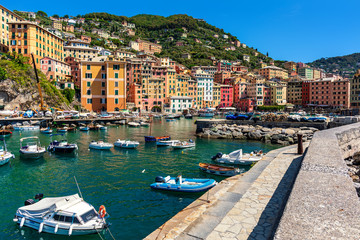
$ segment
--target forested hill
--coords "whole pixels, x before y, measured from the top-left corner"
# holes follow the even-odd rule
[[[351,78],[356,72],[360,67],[360,53],[356,53],[348,55],[335,57],[326,58],[322,58],[310,63],[308,63],[310,66],[320,68],[325,70],[326,72],[338,74],[342,76]]]

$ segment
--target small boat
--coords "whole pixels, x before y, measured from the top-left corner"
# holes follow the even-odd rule
[[[213,156],[212,159],[213,160],[219,163],[228,164],[248,165],[250,165],[259,161],[262,159],[264,154],[261,150],[257,152],[256,151],[249,153],[243,154],[241,149],[238,150],[234,151],[227,155],[220,152]]]
[[[3,146],[0,146],[0,166],[1,166],[9,162],[11,158],[15,158],[14,154],[11,154],[13,153],[7,151],[5,142],[4,144],[5,146],[5,150]]]
[[[37,194],[34,198],[39,200],[36,202],[32,199],[26,200],[24,206],[17,209],[13,222],[18,223],[21,229],[24,226],[34,229],[41,233],[41,232],[59,235],[83,235],[99,233],[100,232],[108,227],[105,218],[107,215],[105,207],[102,204],[97,212],[92,205],[86,202],[77,194],[61,197],[43,198],[43,194]]]
[[[190,114],[186,114],[184,117],[186,118],[184,119],[192,119],[194,117]]]
[[[160,147],[161,146],[171,146],[176,143],[180,143],[180,141],[178,140],[166,140],[164,141],[160,141],[156,142],[156,145]]]
[[[66,127],[62,127],[64,128],[57,128],[57,132],[66,133],[68,128]]]
[[[140,125],[143,127],[149,127],[150,125],[150,123],[146,122],[140,122]]]
[[[180,119],[181,116],[179,115],[174,114],[170,114],[166,116],[165,115],[165,119]]]
[[[42,157],[46,151],[46,148],[41,146],[40,147],[40,142],[38,137],[34,136],[33,137],[29,137],[21,138],[20,141],[20,151],[19,149],[20,155],[21,157],[37,159]]]
[[[49,146],[48,147],[48,151],[59,153],[71,153],[75,152],[78,148],[77,144],[70,144],[66,141],[68,140],[61,140],[60,142],[56,140],[52,142],[51,142]]]
[[[145,140],[145,142],[156,142],[160,141],[171,140],[171,137],[169,136],[162,136],[158,137],[150,136],[144,136]]]
[[[114,144],[115,147],[126,148],[136,148],[140,143],[136,141],[124,140],[122,140],[118,139]]]
[[[204,191],[211,188],[217,184],[216,180],[210,179],[199,179],[185,178],[183,179],[181,175],[177,177],[172,177],[168,176],[164,178],[158,175],[155,179],[155,183],[151,184],[150,187],[154,189],[171,191],[184,192],[197,192]]]
[[[50,134],[54,131],[52,129],[48,127],[49,128],[42,128],[40,129],[41,133],[46,134]]]
[[[14,130],[19,131],[28,131],[39,130],[40,128],[40,126],[25,125],[23,126],[14,126]]]
[[[72,127],[67,127],[67,131],[69,132],[73,132],[76,131],[76,128]]]
[[[136,122],[129,122],[128,125],[130,127],[140,127],[140,124]]]
[[[89,131],[90,130],[89,127],[85,126],[83,126],[78,129],[81,131]]]
[[[181,149],[194,147],[196,146],[195,141],[194,143],[191,139],[187,142],[188,141],[177,142],[179,143],[175,143],[171,146],[175,149]]]
[[[107,127],[99,124],[95,126],[100,130],[107,130]]]
[[[102,141],[93,141],[89,144],[89,148],[93,149],[104,150],[110,150],[113,146],[114,145],[110,143],[106,143]]]
[[[4,137],[8,137],[11,136],[12,132],[9,130],[7,130],[3,129],[5,130],[0,130],[0,136]]]
[[[173,122],[177,120],[173,118],[172,118],[166,118],[167,123],[168,122]]]
[[[222,176],[233,176],[241,173],[239,168],[229,167],[205,163],[199,163],[199,169],[202,171],[206,173]]]

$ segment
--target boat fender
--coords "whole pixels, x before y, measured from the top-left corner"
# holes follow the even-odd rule
[[[71,225],[69,229],[69,236],[71,236],[73,229],[73,225]]]
[[[101,205],[99,209],[99,214],[101,218],[104,218],[106,214],[106,209],[104,205]]]
[[[26,219],[24,216],[21,220],[20,224],[20,228],[23,227],[24,224]]]
[[[38,232],[41,233],[43,229],[44,223],[42,222],[39,227],[39,228]]]
[[[59,225],[57,223],[54,230],[55,235],[57,233]]]

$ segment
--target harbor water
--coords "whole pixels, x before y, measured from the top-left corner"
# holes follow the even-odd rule
[[[201,194],[191,194],[173,193],[151,190],[149,186],[154,180],[156,176],[176,176],[180,174],[184,177],[197,178],[212,178],[220,181],[224,178],[205,174],[199,171],[198,166],[199,162],[211,163],[211,157],[219,152],[227,153],[242,148],[244,152],[262,149],[265,153],[280,146],[255,142],[221,139],[196,139],[194,120],[183,119],[170,122],[156,118],[152,124],[151,131],[153,136],[169,135],[174,139],[185,140],[192,139],[196,141],[196,149],[174,150],[168,147],[156,147],[155,143],[144,143],[144,136],[150,134],[150,127],[131,128],[127,126],[118,126],[110,127],[105,131],[75,132],[67,133],[63,136],[51,136],[39,133],[41,131],[15,132],[6,139],[7,149],[17,156],[8,164],[0,167],[0,221],[2,225],[0,229],[0,239],[65,239],[69,237],[46,234],[24,227],[20,229],[12,220],[18,207],[23,206],[25,200],[32,198],[38,193],[43,193],[45,197],[67,196],[79,192],[73,178],[76,176],[84,199],[98,209],[100,205],[105,205],[107,212],[111,215],[108,219],[111,224],[110,229],[115,239],[142,239],[200,196]],[[42,145],[47,147],[52,140],[59,140],[66,138],[69,143],[78,143],[79,150],[76,155],[45,154],[44,158],[36,160],[21,159],[19,155],[20,138],[34,135],[39,137]],[[136,149],[122,149],[114,148],[109,151],[89,150],[88,146],[91,140],[102,140],[113,143],[118,139],[129,139],[139,141],[141,145]],[[100,239],[98,234],[88,236],[70,237],[74,239]],[[108,231],[101,236],[106,239],[112,239]],[[248,167],[241,170],[247,171]]]

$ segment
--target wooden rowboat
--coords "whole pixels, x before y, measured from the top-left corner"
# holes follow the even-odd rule
[[[239,168],[229,167],[212,164],[204,163],[199,163],[199,169],[204,172],[211,174],[222,176],[233,176],[239,174],[240,174],[240,172]]]

